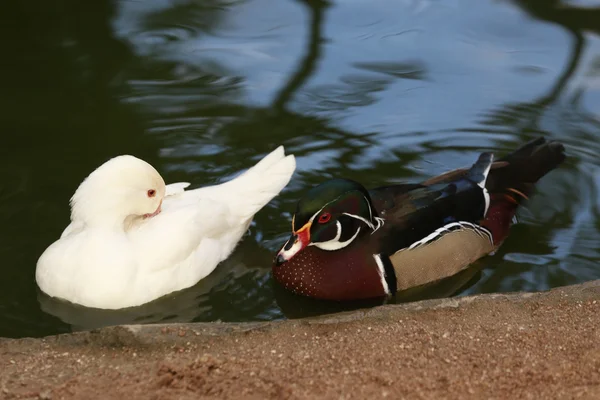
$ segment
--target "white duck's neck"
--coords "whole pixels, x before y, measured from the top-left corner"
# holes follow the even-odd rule
[[[93,197],[81,196],[72,202],[71,217],[71,221],[82,221],[87,227],[92,228],[105,229],[119,231],[124,231],[125,227],[126,221],[132,217],[124,204],[115,203],[107,193],[104,193],[104,196],[100,195]]]
[[[88,208],[79,206],[77,206],[72,209],[71,218],[72,221],[82,221],[87,227],[91,228],[117,231],[121,232],[125,230],[126,221],[135,216],[130,216],[123,212],[124,213],[115,212],[115,209],[103,209],[99,207]]]
[[[92,218],[86,218],[82,220],[87,227],[97,229],[116,231],[120,232],[124,232],[126,229],[127,222],[130,218],[124,218],[120,216],[117,217],[113,216],[109,217],[100,215]]]

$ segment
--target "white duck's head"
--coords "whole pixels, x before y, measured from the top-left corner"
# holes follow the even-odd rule
[[[165,183],[159,173],[147,162],[129,155],[122,155],[108,160],[89,175],[80,185],[71,199],[71,219],[81,221],[91,225],[122,225],[128,217],[152,217],[160,213],[162,201],[165,194]]]

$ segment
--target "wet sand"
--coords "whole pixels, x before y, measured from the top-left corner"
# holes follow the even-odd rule
[[[455,299],[434,300],[402,305],[389,305],[361,311],[303,320],[247,324],[194,324],[114,327],[93,331],[34,339],[0,339],[0,398],[5,399],[259,399],[354,399],[377,398],[414,399],[600,399],[600,280],[535,294],[485,295]]]

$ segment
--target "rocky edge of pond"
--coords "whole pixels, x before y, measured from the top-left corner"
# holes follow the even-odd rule
[[[109,327],[93,331],[59,335],[38,339],[0,339],[0,399],[206,399],[210,398],[345,399],[384,398],[405,399],[521,399],[596,399],[600,398],[600,284],[599,280],[537,293],[493,294],[392,305],[307,319],[256,323],[203,323]]]

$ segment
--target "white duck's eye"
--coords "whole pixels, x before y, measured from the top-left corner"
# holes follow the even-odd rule
[[[147,191],[147,196],[150,198],[154,197],[156,195],[156,191],[157,190],[151,189]]]

